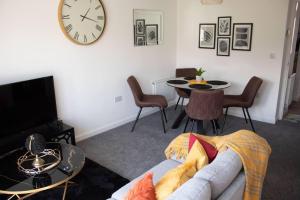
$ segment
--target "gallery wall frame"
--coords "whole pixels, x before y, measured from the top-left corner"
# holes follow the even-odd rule
[[[211,49],[215,49],[216,31],[216,24],[212,23],[201,23],[203,24],[199,24],[199,48]]]
[[[223,17],[218,17],[218,36],[230,36],[231,34],[232,18],[231,16],[221,16]]]
[[[218,37],[217,40],[217,56],[230,56],[230,47],[231,41],[230,43],[231,38],[229,37]]]
[[[233,26],[233,33],[232,46],[232,50],[247,51],[251,51],[252,45],[253,24],[254,23],[234,23]]]
[[[146,44],[149,45],[158,45],[158,25],[156,24],[147,24],[146,27]]]

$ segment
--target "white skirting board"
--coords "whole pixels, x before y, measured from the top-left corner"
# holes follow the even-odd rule
[[[75,131],[76,141],[78,142],[94,136],[105,132],[114,128],[116,128],[130,122],[135,120],[137,113],[136,113],[121,120],[110,123],[103,126],[90,131],[77,134]],[[144,117],[159,111],[160,110],[154,108],[152,109],[146,110],[142,112],[140,118]],[[174,99],[173,100],[168,102],[169,107],[175,105],[176,103]]]

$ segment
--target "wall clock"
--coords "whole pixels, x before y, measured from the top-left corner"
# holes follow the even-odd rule
[[[106,19],[105,12],[103,5],[101,0],[61,0],[59,7],[58,14],[59,22],[62,30],[65,35],[72,41],[78,44],[85,45],[91,44],[98,40],[103,33],[105,26]]]

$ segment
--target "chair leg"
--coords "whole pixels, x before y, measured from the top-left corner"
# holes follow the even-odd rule
[[[168,122],[166,115],[165,109],[163,107],[162,111],[163,109],[163,112],[166,123]]]
[[[216,135],[216,127],[214,121],[215,120],[211,120],[212,127],[214,135],[215,133]]]
[[[137,122],[140,116],[142,109],[142,108],[141,106],[137,116],[133,126],[131,130],[131,132],[133,132],[135,128]]]
[[[163,115],[163,110],[164,109],[160,108],[161,118],[163,127],[164,133],[166,133],[164,119],[164,115],[163,117],[164,113]]]
[[[194,124],[195,124],[195,120],[192,120],[192,125],[191,132],[193,132]]]
[[[223,124],[221,131],[222,134],[225,126],[225,125],[227,117],[229,107],[227,107],[225,111],[224,119]]]
[[[190,120],[189,116],[188,118],[185,125],[184,130],[183,134],[184,133],[186,133],[186,131],[188,124]]]
[[[179,102],[181,98],[179,95],[179,97],[175,107],[175,111],[177,109]]]
[[[245,108],[243,107],[242,106],[243,114],[247,125],[248,121],[245,113]]]
[[[245,108],[250,122],[253,132],[256,132],[251,118],[249,113],[248,108]]]

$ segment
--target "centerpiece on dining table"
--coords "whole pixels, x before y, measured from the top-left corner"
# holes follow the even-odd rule
[[[207,81],[205,81],[203,75],[206,71],[201,67],[199,68],[197,68],[196,71],[196,80],[190,80],[189,83],[192,84],[207,84]]]

